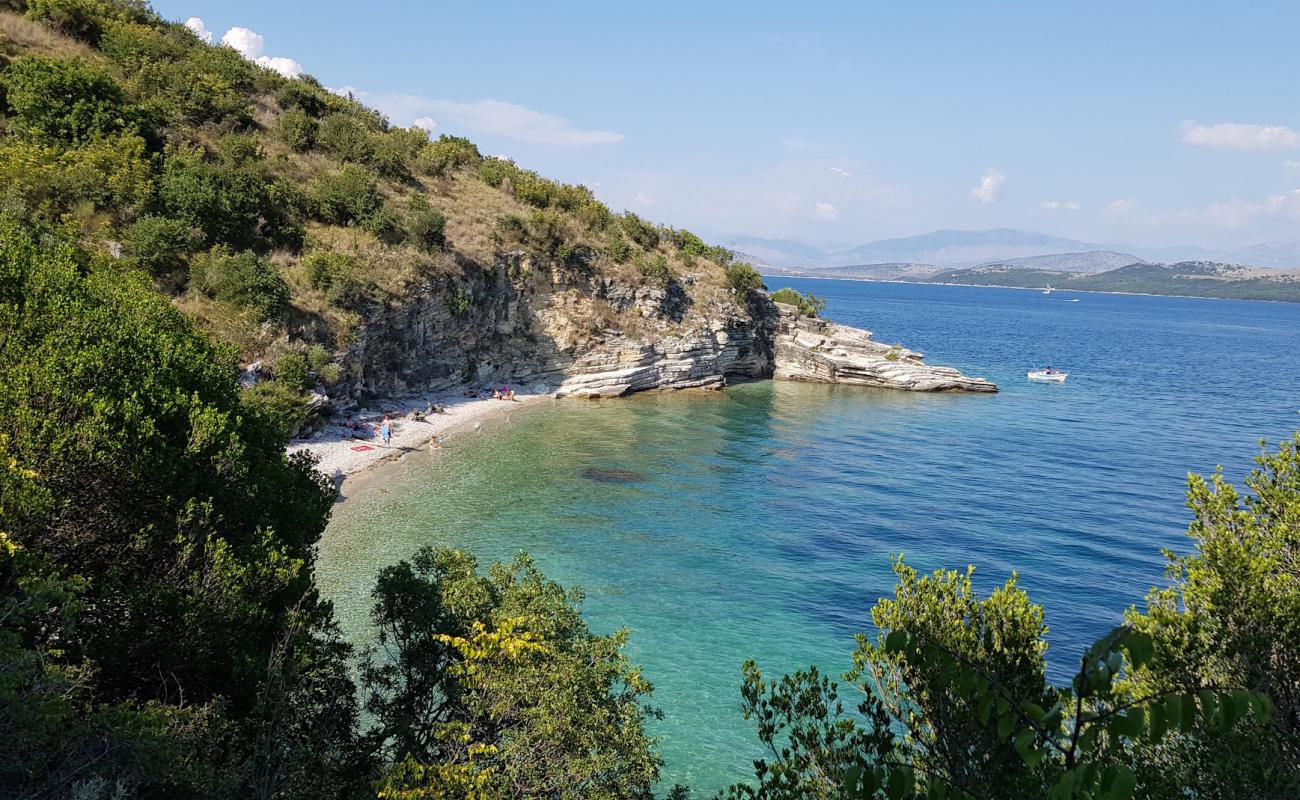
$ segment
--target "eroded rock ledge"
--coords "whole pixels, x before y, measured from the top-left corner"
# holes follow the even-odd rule
[[[841,325],[827,320],[800,316],[793,306],[776,304],[779,316],[774,342],[774,379],[793,380],[866,386],[928,392],[997,392],[997,385],[985,379],[969,377],[950,367],[924,364],[922,354],[896,345],[889,345],[873,341],[871,332]]]

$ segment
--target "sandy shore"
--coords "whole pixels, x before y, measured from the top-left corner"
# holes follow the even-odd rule
[[[290,453],[306,451],[318,458],[317,468],[341,485],[343,479],[388,460],[430,450],[430,444],[452,444],[456,437],[474,433],[484,420],[519,410],[523,407],[553,397],[549,394],[517,394],[515,402],[465,397],[466,389],[462,388],[441,393],[378,402],[372,406],[332,420],[330,425],[309,439],[292,441],[286,450]],[[386,414],[393,421],[393,432],[389,444],[383,444],[376,428]],[[428,414],[422,420],[408,418],[413,410],[423,410],[436,403],[446,406],[445,412]],[[349,418],[368,426],[368,431],[357,432],[344,426]]]

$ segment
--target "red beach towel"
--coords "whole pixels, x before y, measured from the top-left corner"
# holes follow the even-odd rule
[[[373,446],[369,445],[361,445],[357,446],[353,446],[351,449],[354,451],[365,451],[374,450]]]

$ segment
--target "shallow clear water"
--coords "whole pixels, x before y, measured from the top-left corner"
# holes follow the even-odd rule
[[[1054,677],[1162,577],[1161,546],[1185,550],[1183,492],[1187,470],[1210,471],[1220,462],[1234,481],[1244,474],[1261,438],[1275,442],[1300,425],[1300,305],[836,281],[770,280],[828,298],[827,315],[927,353],[927,360],[991,378],[1004,389],[996,396],[927,395],[762,381],[711,394],[650,395],[605,402],[560,402],[488,424],[432,457],[415,458],[383,471],[338,505],[321,547],[319,578],[351,637],[365,635],[368,590],[378,569],[429,543],[466,548],[486,562],[528,550],[551,578],[586,588],[585,614],[595,631],[632,628],[631,654],[654,683],[667,785],[683,781],[706,793],[748,774],[756,739],[738,711],[740,663],[750,657],[771,674],[815,663],[836,675],[849,667],[854,632],[869,629],[869,606],[893,588],[888,556],[901,551],[921,570],[977,564],[980,589],[987,590],[1017,569],[1032,598],[1046,607]],[[1071,373],[1064,386],[1027,383],[1025,371],[1049,363]]]

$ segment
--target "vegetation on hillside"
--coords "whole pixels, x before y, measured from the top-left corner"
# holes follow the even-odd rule
[[[2,207],[19,220],[50,225],[91,253],[112,255],[122,266],[137,269],[216,337],[236,345],[241,361],[274,362],[284,353],[319,346],[338,364],[369,309],[401,301],[412,287],[432,287],[469,300],[460,287],[494,271],[497,254],[520,250],[581,282],[598,275],[675,291],[712,292],[721,300],[762,285],[757,279],[744,284],[728,249],[708,245],[692,232],[655,225],[630,212],[614,214],[585,187],[549,180],[506,159],[485,156],[467,139],[394,126],[372,109],[328,91],[310,77],[288,79],[248,61],[230,48],[207,46],[182,25],[166,22],[136,0],[42,0],[10,3],[0,14],[0,173],[6,187]],[[301,387],[265,388],[249,397],[285,421],[297,419],[319,379]]]
[[[800,315],[812,317],[817,317],[825,308],[827,302],[810,292],[805,296],[793,288],[785,287],[771,294],[771,300],[775,302],[794,306]]]
[[[0,163],[7,184],[0,215],[0,734],[0,798],[651,798],[661,765],[648,732],[650,685],[623,653],[628,634],[594,635],[579,616],[580,593],[546,580],[526,557],[482,571],[468,554],[428,549],[380,572],[373,592],[374,643],[360,652],[340,637],[331,607],[314,588],[315,551],[335,494],[307,459],[285,456],[286,406],[313,385],[339,379],[331,353],[361,311],[417,277],[477,268],[501,249],[524,248],[571,270],[607,270],[656,287],[693,271],[734,299],[762,286],[757,274],[689,234],[609,212],[583,188],[551,182],[456,139],[393,128],[372,112],[305,79],[285,80],[158,18],[141,3],[107,0],[31,0],[0,13],[4,125]],[[877,634],[860,638],[850,679],[865,690],[859,716],[844,715],[836,686],[813,669],[772,683],[747,666],[743,706],[772,755],[732,797],[1294,797],[1300,787],[1300,589],[1295,566],[1300,499],[1300,437],[1262,458],[1244,499],[1220,478],[1190,481],[1194,555],[1171,559],[1171,582],[1085,655],[1070,687],[1046,681],[1043,612],[1011,581],[986,599],[974,595],[967,571],[919,575],[899,559],[897,591],[872,611]],[[267,355],[274,381],[241,392],[236,363],[251,352]]]

